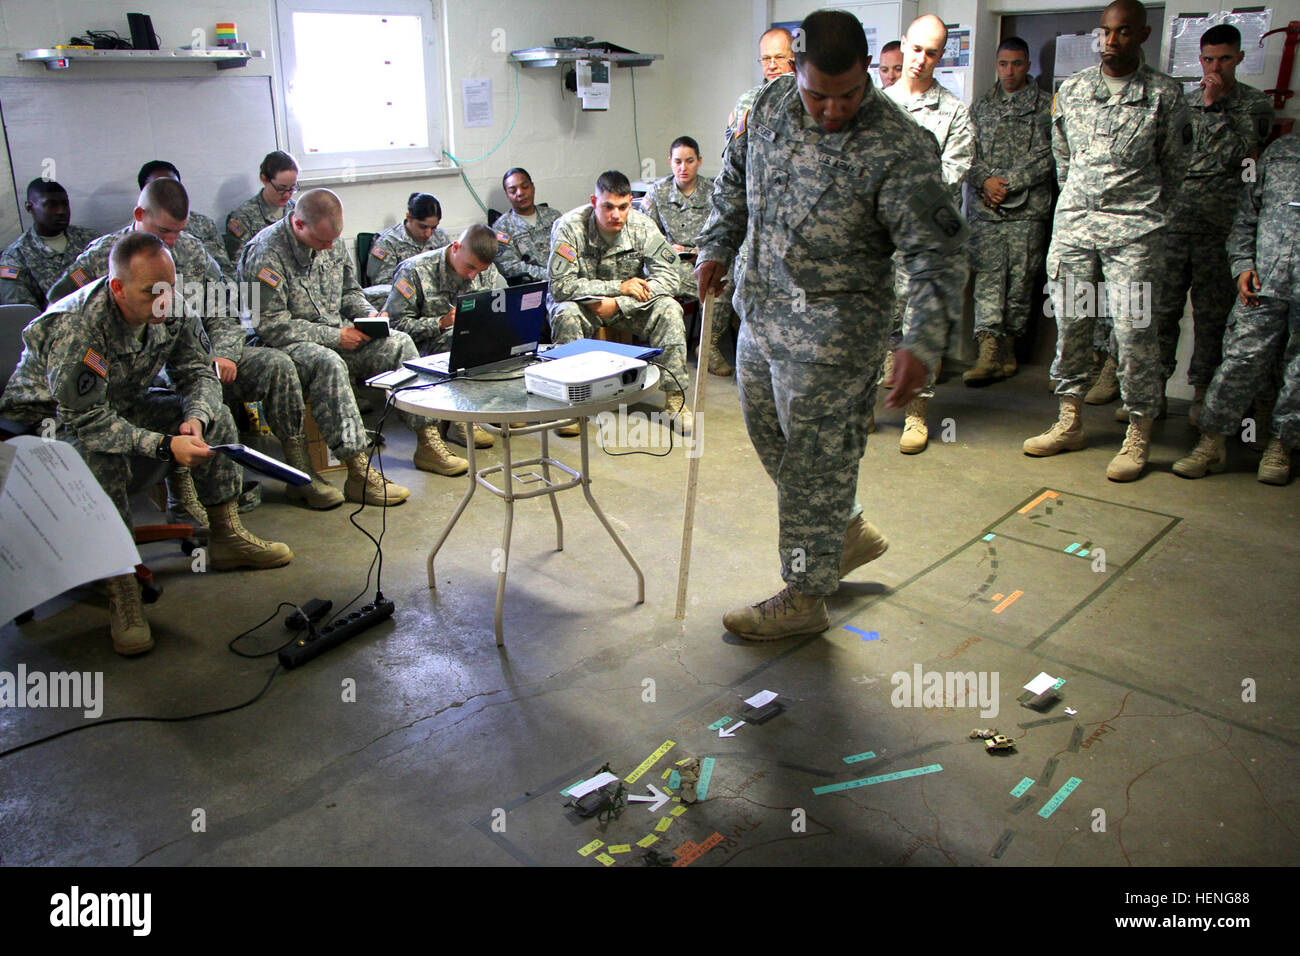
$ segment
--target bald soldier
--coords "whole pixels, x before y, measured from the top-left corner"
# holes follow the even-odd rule
[[[1024,454],[1042,457],[1086,446],[1080,408],[1089,385],[1094,328],[1102,302],[1111,314],[1118,350],[1118,381],[1130,422],[1123,445],[1106,470],[1110,481],[1133,481],[1143,473],[1147,462],[1152,426],[1161,405],[1163,391],[1157,330],[1151,314],[1151,296],[1166,240],[1167,214],[1186,175],[1189,151],[1195,135],[1179,83],[1141,63],[1141,44],[1150,34],[1145,8],[1135,0],[1114,0],[1101,15],[1103,42],[1100,66],[1086,68],[1063,83],[1054,101],[1052,144],[1060,190],[1047,258],[1048,287],[1058,330],[1056,357],[1051,372],[1060,402],[1058,421],[1042,434],[1024,441]]]
[[[943,54],[947,39],[947,28],[938,17],[928,14],[912,22],[902,40],[903,68],[900,79],[883,92],[909,116],[933,135],[940,148],[943,179],[956,208],[961,208],[961,184],[975,160],[975,133],[969,112],[963,103],[934,79],[934,70]],[[906,406],[905,426],[900,439],[899,452],[913,455],[924,450],[929,442],[926,416],[928,400],[932,397],[937,365],[927,386]],[[900,341],[903,333],[902,324],[909,280],[900,260],[896,255],[894,278],[894,331],[890,342]],[[888,369],[883,377],[886,385],[893,384]]]
[[[314,509],[328,509],[343,504],[343,496],[313,470],[307,450],[304,401],[293,362],[279,350],[247,344],[239,311],[243,303],[233,281],[224,281],[220,270],[199,239],[188,232],[189,202],[185,187],[175,178],[163,176],[151,178],[140,194],[131,224],[90,244],[55,287],[78,288],[107,273],[110,252],[115,242],[126,234],[140,230],[157,236],[169,247],[181,285],[177,300],[199,320],[204,343],[210,348],[225,398],[230,404],[261,402],[264,421],[284,448],[285,461],[312,477],[309,486],[286,486],[286,498]],[[203,527],[205,515],[196,498],[187,470],[175,469],[167,477],[171,508]]]
[[[24,354],[0,401],[2,414],[33,424],[52,417],[58,424],[57,437],[75,446],[129,527],[132,516],[127,494],[134,456],[170,461],[192,469],[199,499],[207,514],[209,527],[208,562],[213,569],[272,568],[288,564],[294,555],[285,544],[261,540],[242,526],[236,505],[241,479],[236,464],[208,446],[237,441],[235,424],[224,404],[199,321],[170,307],[177,272],[165,243],[151,233],[135,230],[114,241],[106,278],[95,279],[53,306],[24,329]],[[113,645],[121,655],[147,652],[154,644],[133,573],[107,579]],[[150,389],[156,372],[166,370],[175,392]]]
[[[186,225],[186,231],[200,240],[206,250],[217,263],[223,276],[233,279],[234,269],[216,222],[205,215],[191,209]],[[137,175],[138,188],[142,189],[150,182],[158,178],[172,178],[178,181],[182,181],[180,173],[175,165],[165,160],[153,160],[143,164]]]
[[[59,183],[35,178],[28,184],[24,208],[32,217],[33,225],[0,253],[0,304],[29,304],[43,310],[48,303],[47,293],[67,267],[97,235],[93,230],[70,225],[70,205],[66,190]]]
[[[332,453],[349,468],[344,493],[349,501],[381,505],[398,505],[410,495],[408,489],[385,480],[369,466],[365,429],[349,379],[351,373],[362,379],[402,367],[403,362],[419,356],[409,335],[394,328],[387,337],[372,339],[349,320],[376,315],[357,284],[351,258],[339,238],[343,229],[343,206],[337,195],[324,188],[304,192],[295,208],[279,222],[259,232],[241,253],[238,269],[242,281],[260,283],[261,316],[255,330],[266,344],[284,350],[294,362],[315,420]],[[403,412],[397,416],[416,432],[418,441],[414,459],[416,468],[445,475],[464,474],[469,463],[449,453],[435,423]]]

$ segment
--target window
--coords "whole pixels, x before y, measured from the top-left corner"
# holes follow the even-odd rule
[[[439,76],[436,13],[430,0],[383,0],[358,13],[354,0],[276,0],[289,147],[304,171],[416,168],[442,164],[442,100]]]

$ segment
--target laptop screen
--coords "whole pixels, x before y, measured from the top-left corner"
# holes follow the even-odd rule
[[[491,289],[460,296],[457,301],[448,368],[452,373],[467,370],[535,352],[546,320],[545,300],[548,283],[541,281],[502,289]]]

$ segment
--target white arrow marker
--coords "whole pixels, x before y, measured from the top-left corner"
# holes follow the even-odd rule
[[[648,809],[653,812],[660,808],[669,800],[669,796],[665,793],[659,790],[652,784],[648,784],[651,793],[649,796],[643,795],[629,795],[627,798],[628,802],[647,802],[652,804]]]
[[[734,736],[735,731],[746,723],[743,721],[738,721],[729,728],[720,728],[718,734],[720,738],[730,737]]]

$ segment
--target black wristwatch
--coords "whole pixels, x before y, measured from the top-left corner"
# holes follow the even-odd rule
[[[156,456],[159,460],[171,462],[175,460],[171,449],[171,441],[174,436],[164,434],[157,448]]]

